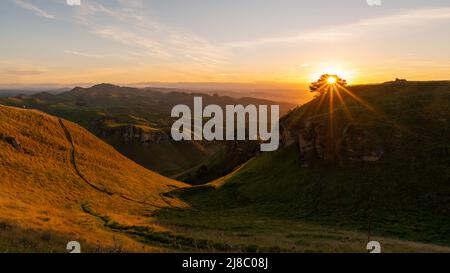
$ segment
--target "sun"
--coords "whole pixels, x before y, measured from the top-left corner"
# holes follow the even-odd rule
[[[331,76],[327,78],[327,84],[332,85],[336,84],[337,80],[337,78],[333,76]]]
[[[327,63],[322,63],[312,66],[310,72],[309,77],[309,81],[312,82],[319,78],[323,75],[337,76],[335,84],[339,84],[339,78],[343,78],[349,83],[354,81],[357,75],[357,70],[344,63],[340,62],[325,62]],[[333,85],[333,83],[330,84]]]

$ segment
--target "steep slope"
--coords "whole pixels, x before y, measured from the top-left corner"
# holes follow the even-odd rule
[[[55,233],[73,240],[80,239],[88,245],[112,249],[118,237],[122,245],[128,251],[143,250],[143,246],[124,236],[115,234],[104,228],[95,215],[106,214],[128,224],[139,223],[140,215],[149,213],[154,210],[170,206],[184,206],[180,201],[162,195],[175,188],[184,187],[184,184],[174,181],[147,170],[123,156],[81,127],[70,122],[32,110],[24,110],[0,105],[0,221],[15,225],[21,228]],[[148,251],[155,250],[147,246]],[[65,244],[60,246],[64,250]]]
[[[275,153],[268,153],[257,157],[237,171],[206,186],[178,191],[179,195],[198,209],[207,209],[215,211],[244,210],[253,214],[283,219],[294,219],[316,223],[327,226],[344,227],[371,235],[383,235],[396,238],[450,245],[450,123],[450,82],[419,82],[401,83],[395,82],[377,85],[351,87],[340,93],[342,101],[335,96],[334,105],[330,103],[330,96],[320,97],[290,113],[282,122],[284,147]]]

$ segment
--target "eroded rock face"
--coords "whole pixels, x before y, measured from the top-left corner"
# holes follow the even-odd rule
[[[287,127],[288,126],[283,126],[283,124],[280,124],[280,128],[281,132],[280,139],[281,146],[285,146],[284,147],[292,145],[292,144],[296,143],[297,139],[296,140],[297,135],[295,131],[295,130],[292,129]]]
[[[133,141],[131,140],[136,140],[142,143],[159,143],[167,141],[169,141],[169,137],[166,133],[161,130],[153,129],[149,130],[144,128],[132,125],[126,125],[128,126],[121,127],[119,132],[126,142]]]
[[[107,117],[102,117],[92,122],[92,127],[96,128],[97,135],[98,133],[105,137],[111,137],[118,138],[124,142],[138,141],[143,144],[147,145],[151,143],[155,143],[157,144],[163,142],[170,141],[169,135],[163,129],[150,127],[150,125],[133,123],[119,118]]]
[[[303,167],[308,167],[313,159],[328,159],[328,155],[326,151],[327,147],[326,138],[326,132],[323,125],[317,122],[306,122],[297,132],[297,141],[299,149],[300,155],[300,165]]]
[[[306,132],[306,130],[304,130],[299,132],[298,137],[298,144],[300,155],[300,163],[301,167],[309,167],[310,162],[316,155],[315,149],[314,146],[314,141],[310,138]]]
[[[284,127],[281,136],[283,146],[288,146],[294,143],[298,146],[300,156],[299,163],[301,167],[309,167],[313,161],[319,159],[323,160],[350,161],[379,161],[382,157],[384,153],[384,149],[377,136],[372,134],[355,124],[348,124],[340,128],[336,127],[332,134],[330,134],[328,122],[316,121],[308,121],[291,128]]]
[[[345,159],[357,161],[377,161],[381,159],[384,153],[384,149],[379,143],[377,137],[371,134],[355,125],[350,124],[344,129],[342,141],[340,146],[341,150],[340,153],[344,155]]]

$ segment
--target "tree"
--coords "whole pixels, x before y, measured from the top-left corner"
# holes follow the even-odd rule
[[[346,85],[347,85],[347,81],[343,79],[336,75],[326,74],[325,74],[320,77],[318,81],[311,83],[310,87],[310,91],[316,93],[320,95],[326,94],[332,87],[338,86],[342,87]]]

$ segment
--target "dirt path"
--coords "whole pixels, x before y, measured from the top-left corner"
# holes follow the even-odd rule
[[[76,157],[76,151],[74,143],[70,132],[64,123],[62,119],[58,119],[67,139],[71,146],[71,164],[76,173],[79,177],[82,180],[88,185],[95,190],[103,194],[105,194],[111,197],[113,196],[117,196],[127,201],[137,203],[142,205],[146,205],[161,209],[163,207],[152,204],[146,202],[133,199],[123,194],[112,192],[107,189],[102,188],[96,185],[90,181],[85,177],[83,175],[79,169],[77,164]],[[171,205],[161,195],[162,199],[166,204]]]
[[[92,183],[82,175],[77,165],[75,154],[76,154],[75,145],[74,145],[72,137],[68,129],[63,122],[62,119],[58,119],[61,126],[64,131],[66,138],[70,144],[71,146],[71,163],[73,167],[73,168],[77,174],[84,182],[97,191],[106,194],[110,196],[114,195],[114,193],[107,191],[109,190],[103,189],[101,188]]]

